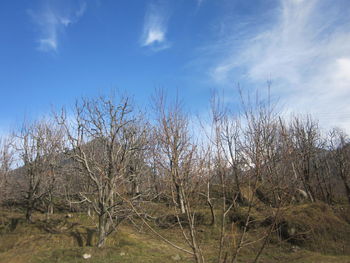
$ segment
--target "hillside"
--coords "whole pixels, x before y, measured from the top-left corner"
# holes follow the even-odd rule
[[[3,209],[0,215],[0,262],[22,263],[27,262],[131,262],[135,263],[148,262],[193,262],[191,257],[162,241],[150,233],[147,228],[135,219],[134,224],[127,222],[121,225],[117,231],[109,238],[105,248],[97,248],[92,246],[96,240],[94,223],[86,214],[76,213],[69,214],[65,213],[51,215],[50,220],[42,213],[35,213],[33,223],[27,223],[19,211]],[[305,204],[286,208],[280,220],[281,232],[273,234],[270,241],[259,262],[316,262],[350,262],[350,234],[349,207],[340,206],[332,208],[322,203],[316,204]],[[209,215],[204,213],[204,220],[199,224],[200,238],[203,250],[210,262],[216,262],[215,257],[218,251],[216,246],[219,235],[219,228],[208,225]],[[261,211],[255,210],[252,214],[255,221],[248,233],[250,239],[259,235],[267,227],[261,220],[270,211]],[[166,226],[158,224],[156,230],[170,238],[172,242],[183,245],[182,234],[178,226]],[[252,262],[261,243],[258,242],[244,248],[237,262]],[[229,221],[234,220],[238,227],[241,219],[229,217]],[[92,255],[90,259],[83,259],[84,254]],[[158,207],[164,211],[165,207]]]

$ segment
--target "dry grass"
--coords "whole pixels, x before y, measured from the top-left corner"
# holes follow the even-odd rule
[[[95,227],[92,220],[84,214],[74,214],[72,218],[65,218],[65,214],[55,214],[48,221],[43,214],[35,214],[34,223],[29,224],[24,221],[21,213],[10,211],[0,211],[0,263],[54,262],[99,262],[103,263],[112,262],[140,263],[145,262],[175,262],[173,257],[177,255],[182,259],[176,262],[193,262],[190,257],[154,237],[140,224],[141,228],[136,229],[132,224],[123,224],[119,230],[109,238],[105,248],[99,249],[91,246],[95,241],[93,233]],[[300,242],[298,250],[293,252],[291,243],[288,239],[283,241],[275,234],[272,241],[264,252],[260,262],[294,262],[298,263],[319,262],[350,262],[349,248],[350,242],[350,225],[342,217],[335,214],[331,208],[323,204],[306,204],[284,208],[281,219],[297,230],[307,232],[304,242]],[[219,226],[212,227],[203,222],[199,227],[202,247],[209,262],[214,262],[217,254],[217,243],[219,235]],[[176,227],[170,228],[156,228],[160,233],[168,237],[175,243],[185,246],[180,230]],[[251,262],[258,248],[259,243],[245,248],[239,258],[239,262]],[[253,229],[248,231],[249,238],[254,239],[255,235],[259,235],[264,230],[263,226],[258,225]],[[266,217],[266,210],[254,209],[254,217],[260,220]],[[81,258],[84,253],[92,254],[92,258],[88,260]],[[203,209],[203,214],[209,218],[209,213],[205,214]]]

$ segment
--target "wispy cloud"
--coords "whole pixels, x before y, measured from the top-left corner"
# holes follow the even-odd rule
[[[349,102],[350,94],[350,6],[347,1],[315,0],[281,0],[276,2],[278,6],[273,11],[268,13],[274,15],[267,24],[261,16],[261,26],[252,28],[249,23],[238,31],[230,31],[230,36],[220,40],[219,44],[213,45],[213,49],[224,48],[214,60],[214,67],[210,67],[210,75],[215,82],[221,84],[239,80],[252,85],[260,85],[270,79],[273,84],[272,88],[290,111],[305,112],[311,113],[327,126],[337,125],[350,130],[350,106]]]
[[[158,51],[166,49],[170,47],[170,43],[168,42],[166,37],[167,31],[167,25],[169,16],[167,12],[166,8],[163,3],[159,3],[152,2],[148,7],[146,12],[142,35],[141,38],[141,46],[150,48],[154,51]]]
[[[86,4],[87,3],[83,2],[75,9],[70,6],[65,8],[61,6],[54,5],[52,1],[49,1],[38,10],[28,10],[28,13],[31,17],[36,25],[39,32],[39,35],[37,39],[38,46],[38,50],[45,52],[57,51],[59,43],[59,39],[60,35],[64,33],[67,27],[78,21],[81,16],[85,13],[86,9]]]
[[[197,4],[197,7],[199,7],[203,4],[204,0],[196,0]]]

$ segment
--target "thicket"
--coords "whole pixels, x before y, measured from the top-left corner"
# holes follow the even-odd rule
[[[205,119],[192,118],[184,111],[184,106],[178,99],[169,102],[162,91],[158,91],[152,100],[153,110],[151,114],[147,114],[136,107],[130,97],[124,95],[102,96],[77,100],[72,110],[63,109],[39,120],[24,122],[18,130],[0,140],[0,201],[3,206],[20,206],[27,221],[31,223],[33,211],[41,211],[49,217],[55,212],[85,212],[96,221],[97,238],[95,245],[103,248],[109,235],[118,231],[119,224],[126,221],[144,225],[155,237],[182,251],[191,255],[196,262],[206,262],[206,253],[202,250],[203,234],[200,226],[205,224],[219,230],[216,240],[218,249],[215,262],[237,262],[243,248],[254,244],[258,246],[254,262],[258,261],[266,246],[279,240],[285,240],[295,245],[307,243],[311,248],[319,235],[347,242],[348,230],[343,224],[349,217],[335,217],[330,207],[350,201],[350,140],[343,130],[334,129],[327,133],[321,131],[317,121],[308,116],[284,116],[276,111],[269,98],[252,100],[249,96],[240,95],[240,108],[234,110],[224,105],[215,94],[211,101],[211,111]],[[178,227],[181,231],[184,240],[180,244],[173,241],[158,228]],[[328,230],[335,225],[345,229],[338,235]]]

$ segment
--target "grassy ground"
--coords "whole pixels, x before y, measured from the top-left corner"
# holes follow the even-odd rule
[[[121,226],[118,232],[110,237],[105,248],[99,249],[87,244],[92,243],[96,240],[89,240],[89,232],[93,232],[94,226],[91,220],[84,215],[74,213],[73,218],[68,219],[63,215],[54,215],[49,221],[45,220],[44,216],[37,214],[34,218],[34,223],[29,224],[24,221],[22,214],[11,212],[3,212],[1,216],[0,237],[0,262],[11,262],[15,263],[34,262],[98,262],[104,263],[115,262],[130,262],[134,263],[139,262],[173,262],[177,261],[186,262],[191,262],[190,258],[173,248],[151,237],[144,233],[141,233],[133,227],[128,225]],[[91,258],[86,260],[82,257],[84,253],[91,254]]]
[[[43,214],[35,214],[34,223],[29,224],[24,221],[22,213],[2,210],[0,214],[0,263],[55,262],[95,262],[99,263],[120,262],[130,263],[165,262],[193,262],[190,256],[183,253],[152,236],[145,228],[137,229],[131,224],[125,224],[120,227],[119,231],[110,237],[105,248],[98,249],[90,245],[95,242],[93,232],[95,227],[92,220],[83,214],[73,214],[73,218],[66,218],[64,214],[53,215],[48,221]],[[339,254],[335,249],[334,243],[330,244],[330,252],[315,249],[315,243],[310,246],[300,246],[296,251],[291,249],[292,245],[285,242],[283,243],[273,243],[265,250],[260,262],[293,262],[297,263],[344,262],[350,263],[350,255],[342,255],[341,250],[346,249],[339,246]],[[204,225],[200,226],[203,249],[210,262],[215,262],[217,247],[218,229]],[[183,245],[180,231],[176,228],[164,229],[159,228],[160,233],[170,237],[172,241]],[[253,246],[244,248],[238,262],[252,262],[258,248]],[[300,216],[305,212],[300,206],[297,211],[288,210],[285,216],[294,224],[300,223]],[[314,211],[310,215],[308,224],[312,225],[319,220],[318,210],[323,208],[313,207]],[[347,229],[340,229],[339,237],[343,238],[346,234]],[[334,221],[328,223],[338,222],[337,227],[343,226],[338,219],[334,217]],[[84,253],[91,254],[91,259],[83,259]],[[319,231],[326,231],[331,225],[326,227],[322,225]],[[327,224],[326,220],[332,220],[327,218],[321,220],[321,224]],[[333,236],[326,235],[328,242]],[[350,246],[347,242],[343,246]]]

